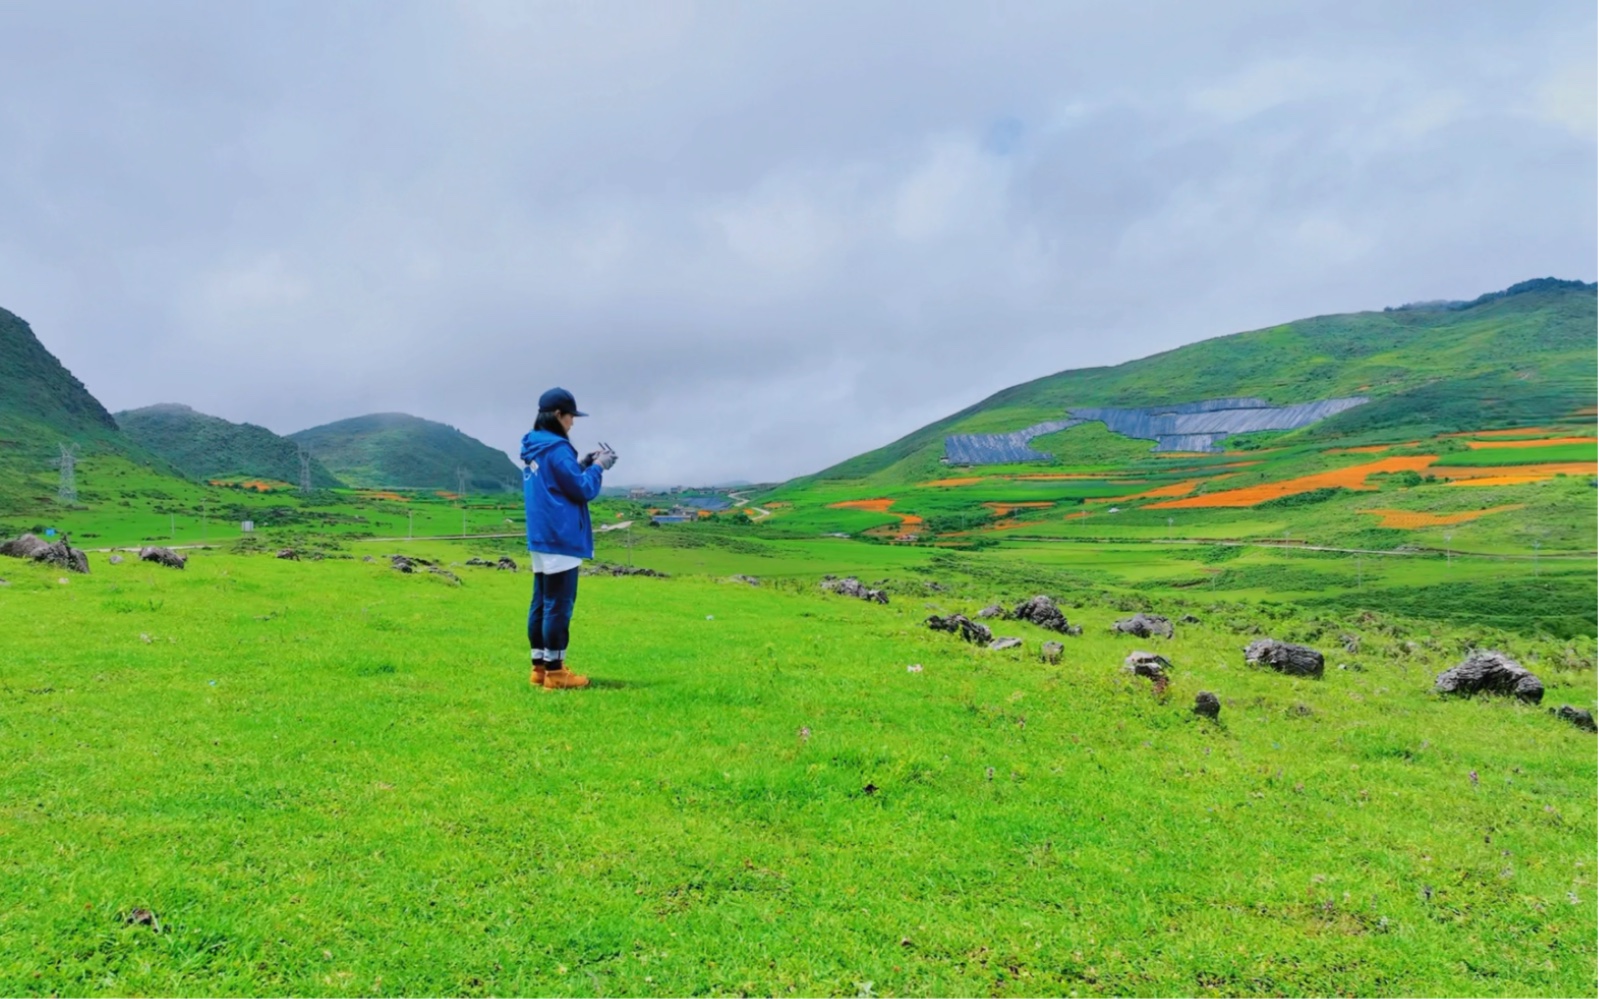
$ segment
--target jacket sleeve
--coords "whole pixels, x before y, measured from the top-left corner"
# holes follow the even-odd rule
[[[599,465],[592,465],[586,469],[581,468],[573,455],[564,448],[555,448],[546,456],[545,465],[551,474],[551,479],[562,494],[575,503],[589,503],[601,493],[603,470]]]

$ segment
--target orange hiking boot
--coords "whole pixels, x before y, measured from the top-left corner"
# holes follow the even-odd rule
[[[542,661],[535,661],[532,666],[532,671],[530,677],[530,684],[534,686],[543,686],[544,680],[547,673],[546,664]]]
[[[589,677],[576,674],[565,668],[546,669],[543,682],[544,689],[549,690],[576,689],[585,687],[589,685]]]

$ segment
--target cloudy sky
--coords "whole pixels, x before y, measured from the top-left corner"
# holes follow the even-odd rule
[[[877,446],[1010,384],[1066,368],[1119,362],[1195,340],[1315,314],[1476,295],[1533,276],[1596,278],[1596,7],[1578,2],[933,2],[516,2],[8,3],[0,9],[0,304],[29,320],[43,341],[113,410],[169,400],[285,432],[361,413],[399,410],[446,422],[508,450],[530,423],[539,390],[561,383],[593,414],[577,440],[608,439],[622,455],[613,482],[785,479]]]

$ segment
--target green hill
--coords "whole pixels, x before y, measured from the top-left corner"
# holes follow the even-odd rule
[[[457,468],[467,468],[469,492],[516,491],[521,474],[504,452],[494,449],[450,426],[405,414],[389,413],[356,417],[289,434],[292,441],[305,444],[327,468],[350,485],[373,488],[457,489]]]
[[[71,444],[80,458],[114,456],[168,475],[175,471],[122,434],[110,413],[40,341],[26,321],[0,307],[0,514],[33,510],[54,504],[54,465],[61,444]]]
[[[1120,365],[1064,371],[1012,387],[882,447],[807,477],[806,481],[870,479],[905,481],[937,468],[947,434],[1006,433],[1065,416],[1067,407],[1144,407],[1248,395],[1280,406],[1343,396],[1368,396],[1373,401],[1298,432],[1302,437],[1324,439],[1366,434],[1394,440],[1443,432],[1509,427],[1561,420],[1595,403],[1596,285],[1540,278],[1464,303],[1437,303],[1314,318],[1204,341]],[[1037,447],[1071,461],[1073,441],[1053,440]]]
[[[1312,319],[1206,341],[1122,365],[1063,372],[1013,387],[888,445],[754,497],[762,536],[798,540],[835,536],[991,554],[1014,569],[1056,566],[1152,591],[1194,589],[1317,605],[1403,607],[1412,613],[1563,635],[1593,634],[1596,618],[1592,566],[1599,450],[1595,437],[1596,286],[1544,278],[1463,303],[1439,303]],[[1395,574],[1379,584],[1361,559],[1378,554]],[[1268,416],[1253,399],[1296,409]]]
[[[199,412],[180,404],[160,404],[116,413],[116,422],[130,439],[169,462],[191,478],[204,479],[226,476],[240,476],[299,483],[298,444],[252,423],[238,424]],[[344,485],[315,457],[311,466],[312,484],[319,489]]]

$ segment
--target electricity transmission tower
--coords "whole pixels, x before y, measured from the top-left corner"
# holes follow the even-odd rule
[[[300,471],[299,490],[301,494],[309,494],[312,490],[311,467],[312,454],[304,445],[299,445],[297,449]]]
[[[55,463],[59,466],[60,472],[58,491],[58,499],[64,503],[75,503],[78,498],[75,482],[76,444],[59,443],[60,456]]]
[[[469,474],[468,469],[463,466],[455,470],[457,482],[457,496],[461,505],[462,517],[462,527],[461,534],[464,538],[467,533],[466,492]]]

